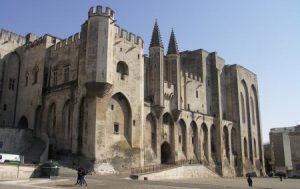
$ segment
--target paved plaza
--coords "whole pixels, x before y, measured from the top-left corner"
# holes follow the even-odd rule
[[[245,178],[237,178],[233,179],[225,178],[210,178],[178,180],[154,181],[143,181],[133,180],[127,179],[121,176],[102,176],[88,175],[86,179],[89,186],[82,188],[91,189],[192,189],[196,188],[201,189],[227,189],[231,188],[236,189],[241,189],[248,188],[247,183]],[[47,179],[16,180],[10,181],[0,181],[0,189],[28,189],[32,188],[51,189],[61,189],[66,188],[70,189],[75,188],[81,188],[78,186],[74,186],[76,178],[76,174],[72,175],[66,176],[51,180]],[[286,179],[281,182],[278,178],[253,178],[254,188],[263,189],[300,189],[300,179]]]

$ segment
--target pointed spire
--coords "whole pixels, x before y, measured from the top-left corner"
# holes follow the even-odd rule
[[[150,44],[150,48],[153,47],[159,47],[163,48],[163,46],[160,33],[159,28],[157,22],[157,20],[155,20],[155,23],[152,35],[151,43]]]
[[[179,52],[176,39],[173,29],[172,27],[171,35],[170,37],[169,44],[167,54],[178,54]]]

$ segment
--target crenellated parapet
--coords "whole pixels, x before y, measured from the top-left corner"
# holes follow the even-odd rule
[[[89,17],[98,16],[105,16],[110,18],[113,19],[115,18],[115,13],[111,8],[107,7],[105,9],[101,6],[99,5],[97,6],[95,7],[97,8],[91,7],[89,10],[88,15]]]
[[[32,42],[26,43],[25,46],[25,51],[28,50],[37,48],[44,47],[44,45],[46,41],[46,39],[44,35],[43,37],[41,37],[37,39]]]
[[[139,47],[143,48],[143,43],[144,43],[142,38],[139,36],[133,33],[129,32],[125,29],[121,28],[117,25],[115,25],[117,28],[117,34],[116,36],[118,41],[118,39],[122,39],[126,42],[131,43],[133,45],[139,46]]]
[[[188,80],[192,80],[202,82],[202,78],[198,75],[190,72],[182,72],[182,75]]]
[[[0,42],[5,43],[11,42],[12,43],[16,43],[21,45],[25,44],[26,40],[26,38],[25,37],[9,31],[2,29],[0,29]]]
[[[73,44],[76,44],[80,42],[80,34],[81,36],[80,32],[78,33],[77,33],[65,39],[60,41],[52,46],[51,49],[53,51],[55,51],[63,48],[67,46],[69,46]]]

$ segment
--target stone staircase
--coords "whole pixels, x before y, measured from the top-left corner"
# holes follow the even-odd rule
[[[184,165],[177,167],[175,167],[157,172],[143,174],[137,175],[139,176],[135,179],[144,180],[162,180],[173,179],[171,180],[178,179],[182,179],[201,178],[218,178],[219,176],[218,174],[212,171],[205,166],[200,164],[192,164],[190,165]]]
[[[20,154],[24,156],[24,162],[27,163],[31,164],[34,163],[39,163],[40,161],[40,157],[42,154],[46,146],[44,142],[40,139],[35,137],[32,142],[31,146],[23,151],[23,152]]]

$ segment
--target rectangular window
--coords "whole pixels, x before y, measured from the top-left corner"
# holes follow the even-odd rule
[[[15,85],[15,79],[10,78],[9,81],[9,90],[12,90],[13,92]]]
[[[64,82],[68,82],[69,80],[69,66],[68,66],[64,68]]]
[[[7,105],[5,103],[3,106],[3,110],[6,111],[7,109]]]
[[[111,110],[114,110],[114,105],[111,105]]]
[[[188,104],[188,110],[190,110],[190,104]]]
[[[114,134],[119,134],[119,123],[114,123]]]
[[[57,85],[57,78],[58,74],[57,71],[53,71],[53,86],[56,85]]]
[[[194,137],[192,137],[192,144],[194,144]]]
[[[198,91],[196,91],[196,98],[198,98]]]
[[[179,143],[180,145],[181,143],[181,136],[180,134],[178,139]]]

